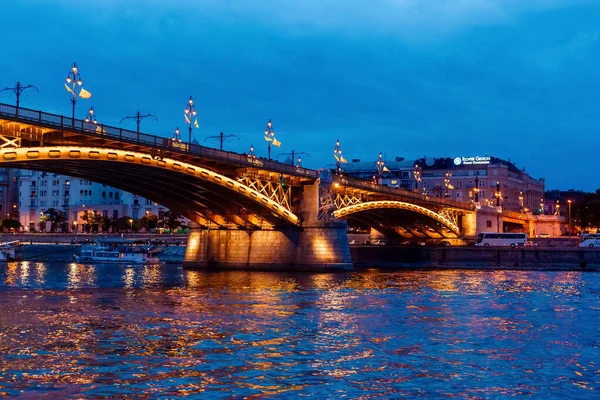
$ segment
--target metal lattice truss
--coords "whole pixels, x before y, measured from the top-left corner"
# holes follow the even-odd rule
[[[457,226],[459,225],[459,222],[462,215],[462,212],[459,210],[451,208],[447,208],[439,211],[438,214],[444,217],[448,220],[450,221]]]
[[[9,148],[17,148],[21,147],[21,138],[19,137],[7,137],[1,134],[0,135],[0,149]]]
[[[237,181],[255,190],[281,206],[291,212],[291,187],[289,186],[285,187],[280,184],[271,182],[267,182],[257,179],[246,177],[238,177]]]
[[[361,198],[354,196],[350,196],[346,194],[337,194],[335,199],[335,203],[336,209],[339,209],[345,207],[362,203],[362,202]]]
[[[451,211],[437,212],[418,205],[399,201],[371,201],[347,206],[339,209],[338,209],[332,213],[335,218],[343,219],[350,216],[352,214],[371,210],[388,209],[399,209],[411,211],[428,216],[445,226],[454,233],[460,236],[460,229],[458,225],[458,213]]]

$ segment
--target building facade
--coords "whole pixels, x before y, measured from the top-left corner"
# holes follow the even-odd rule
[[[48,209],[54,208],[65,212],[69,231],[80,232],[84,231],[86,222],[81,218],[86,212],[93,211],[100,214],[105,218],[117,219],[123,217],[128,217],[133,220],[137,220],[147,215],[153,214],[161,218],[167,209],[160,205],[142,197],[105,185],[87,180],[37,171],[21,170],[17,179],[19,198],[18,204],[19,218],[24,230],[30,232],[38,231],[40,218]]]

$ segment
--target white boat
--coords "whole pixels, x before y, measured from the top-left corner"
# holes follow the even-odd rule
[[[74,256],[75,261],[81,263],[89,262],[114,263],[155,264],[160,261],[151,250],[150,246],[144,245],[144,241],[124,239],[106,239],[92,245],[84,245],[81,250],[80,254]]]
[[[15,260],[15,253],[16,249],[19,244],[19,241],[13,241],[9,242],[5,242],[5,243],[0,245],[0,262]]]

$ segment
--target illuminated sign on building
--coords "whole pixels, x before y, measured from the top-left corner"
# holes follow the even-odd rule
[[[463,165],[486,165],[490,164],[491,158],[488,156],[477,156],[473,157],[458,157],[454,158],[454,163],[456,166]]]

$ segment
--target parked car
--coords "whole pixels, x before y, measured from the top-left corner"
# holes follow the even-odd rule
[[[438,243],[439,246],[451,246],[451,243],[449,241],[443,240]]]
[[[354,239],[349,241],[349,245],[357,245],[360,243],[356,240]]]
[[[382,246],[386,245],[386,242],[383,240],[376,240],[371,244],[378,246]]]
[[[537,237],[540,238],[550,238],[550,235],[546,233],[540,233],[542,234],[538,234]]]
[[[525,243],[525,247],[537,247],[537,242],[529,241],[528,241]]]

